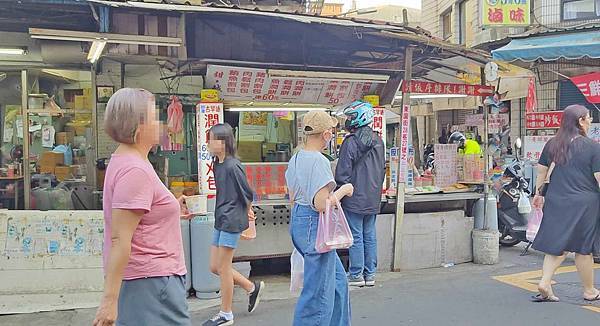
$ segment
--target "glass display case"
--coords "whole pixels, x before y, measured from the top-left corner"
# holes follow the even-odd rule
[[[24,131],[23,136],[17,138],[23,145],[21,161],[22,167],[19,176],[24,178],[25,189],[24,208],[39,210],[68,210],[95,209],[93,179],[89,177],[90,173],[95,174],[95,153],[93,153],[95,134],[92,129],[93,103],[92,77],[90,71],[80,71],[41,69],[42,70],[27,70],[26,109],[16,116],[14,123],[5,119],[3,124],[7,128],[12,128],[15,135],[20,135]]]

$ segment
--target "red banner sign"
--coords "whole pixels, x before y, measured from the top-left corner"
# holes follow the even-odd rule
[[[528,113],[532,113],[536,111],[537,105],[537,98],[536,93],[535,82],[534,78],[530,78],[529,80],[527,97],[526,100],[526,112]]]
[[[526,129],[559,129],[562,118],[563,112],[561,111],[551,111],[549,112],[527,113],[526,116]]]
[[[596,72],[587,74],[573,77],[569,78],[578,88],[585,97],[589,103],[600,103],[600,72]]]
[[[409,83],[405,83],[403,87],[403,91],[410,91],[412,93],[435,94],[454,95],[481,96],[488,96],[494,93],[494,86],[474,85],[462,84],[440,83],[421,81],[412,81]]]

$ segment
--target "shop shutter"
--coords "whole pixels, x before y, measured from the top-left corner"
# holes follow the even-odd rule
[[[570,105],[577,104],[586,106],[586,107],[591,110],[595,108],[592,104],[588,103],[584,96],[574,84],[569,80],[561,80],[559,83],[559,109],[562,110]]]
[[[559,83],[559,109],[562,110],[568,106],[571,105],[577,104],[586,106],[590,111],[590,113],[594,119],[596,123],[599,119],[599,113],[597,109],[585,99],[584,95],[580,91],[570,80],[560,80]]]
[[[465,124],[467,114],[471,114],[472,111],[468,110],[458,110],[457,119],[457,124],[460,125]]]

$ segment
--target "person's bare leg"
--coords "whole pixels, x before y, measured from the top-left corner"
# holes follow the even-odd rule
[[[234,284],[241,287],[249,293],[254,290],[254,284],[234,269],[232,267],[233,280]],[[210,253],[210,269],[213,274],[219,275],[219,255],[220,255],[218,247],[211,246]]]
[[[234,249],[225,247],[219,247],[219,271],[220,281],[221,289],[220,287],[221,301],[221,311],[227,313],[232,312],[233,295],[234,285],[232,263]]]
[[[581,279],[584,288],[583,297],[588,300],[593,300],[598,296],[600,292],[595,288],[594,283],[593,255],[584,255],[576,254],[575,259],[575,263]]]
[[[218,247],[214,246],[210,246],[210,256],[209,265],[210,271],[214,274],[218,276],[219,274],[219,260],[220,262],[219,255],[219,251]]]
[[[254,284],[237,271],[232,268],[233,278],[233,284],[238,285],[249,293],[254,289]],[[214,275],[219,275],[219,248],[214,246],[210,246],[210,270]]]
[[[252,282],[244,276],[234,269],[232,268],[234,283],[235,284],[241,287],[248,293],[252,292],[254,289],[254,283]]]
[[[550,255],[546,254],[544,259],[543,268],[543,275],[538,285],[538,290],[543,298],[559,299],[554,295],[552,289],[552,279],[556,271],[564,261],[567,255],[558,256]]]

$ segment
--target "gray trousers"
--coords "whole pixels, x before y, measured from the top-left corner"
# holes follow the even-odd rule
[[[118,307],[118,316],[116,326],[191,326],[191,322],[188,310],[187,298],[187,293],[185,287],[185,276],[181,276],[173,275],[174,276],[145,278],[140,279],[123,281],[119,298]]]

